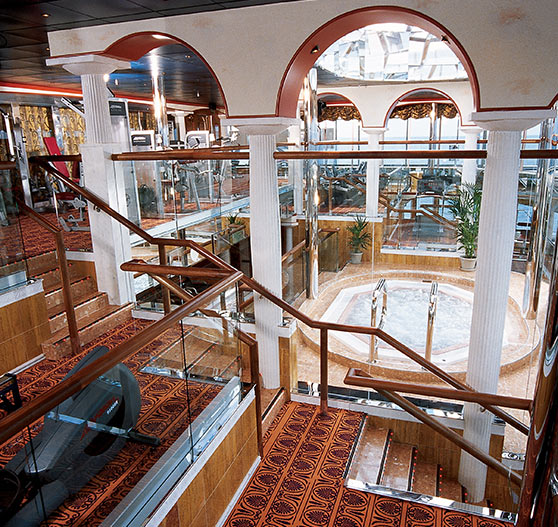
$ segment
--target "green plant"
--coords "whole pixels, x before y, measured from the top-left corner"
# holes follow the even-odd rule
[[[237,224],[238,225],[242,225],[243,223],[239,217],[238,218],[238,213],[233,213],[227,216],[227,220],[229,225]]]
[[[478,185],[464,184],[458,189],[456,197],[450,200],[450,210],[453,214],[456,225],[456,239],[459,245],[458,249],[463,249],[465,258],[472,258],[476,257],[478,238],[480,209],[482,194],[482,188]]]
[[[349,245],[353,253],[357,253],[361,252],[369,247],[371,240],[371,234],[366,231],[369,223],[364,216],[356,215],[354,218],[354,223],[348,226],[347,229],[350,234],[349,241]]]

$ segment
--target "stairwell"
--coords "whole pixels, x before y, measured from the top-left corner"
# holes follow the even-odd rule
[[[467,503],[467,491],[457,480],[445,476],[444,466],[427,461],[422,455],[418,446],[396,441],[392,430],[375,426],[367,417],[365,421],[346,477],[345,484],[350,487],[357,487],[362,490],[378,490],[382,487],[447,499],[459,503]]]
[[[116,306],[109,305],[107,294],[98,291],[96,280],[93,272],[88,271],[88,267],[79,262],[69,262],[69,271],[71,283],[71,291],[79,333],[80,342],[82,346],[90,342],[113,327],[131,318],[132,305]],[[46,358],[54,360],[71,353],[71,348],[65,310],[59,269],[56,252],[54,251],[27,259],[29,274],[32,278],[43,280],[43,284],[51,333],[51,337],[40,345]]]

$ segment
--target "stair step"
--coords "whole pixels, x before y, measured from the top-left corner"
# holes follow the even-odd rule
[[[58,266],[57,254],[55,250],[50,252],[44,253],[27,259],[26,262],[28,270],[29,276],[35,277],[36,276],[57,268]]]
[[[381,485],[401,490],[409,490],[409,484],[413,463],[413,446],[406,444],[394,442],[391,446],[387,456],[383,475],[381,481]]]
[[[97,291],[88,295],[77,302],[74,302],[74,307],[76,318],[78,322],[78,327],[81,319],[101,310],[108,306],[108,297],[106,293],[102,293]],[[55,308],[59,312],[61,307],[63,311],[52,314],[49,311],[50,325],[51,333],[55,333],[65,327],[67,323],[66,313],[65,313],[63,305]]]
[[[463,502],[463,489],[460,483],[454,479],[450,479],[442,478],[441,480],[440,487],[439,496],[447,499],[455,501],[460,503]]]
[[[130,319],[133,306],[131,303],[123,306],[109,306],[88,315],[78,321],[78,327],[81,346],[85,345],[112,328]],[[56,360],[71,353],[71,345],[67,327],[57,332],[48,340],[40,345],[47,359]]]
[[[392,436],[392,432],[388,429],[375,428],[367,418],[359,440],[357,449],[353,457],[350,469],[347,476],[348,478],[373,485],[379,484],[384,463]]]
[[[46,293],[51,292],[61,287],[61,281],[60,274],[58,268],[56,268],[45,272],[36,276],[36,278],[43,280],[43,288]],[[73,266],[72,264],[68,264],[68,269],[70,280],[76,280],[79,278],[83,278],[85,277],[79,267]]]
[[[438,472],[438,465],[421,461],[419,457],[416,464],[414,480],[413,481],[412,491],[418,493],[433,496],[437,496]]]
[[[71,292],[74,303],[79,302],[84,298],[97,291],[97,286],[95,280],[89,276],[74,279],[71,283]],[[47,307],[50,316],[62,312],[64,308],[63,292],[61,287],[60,287],[51,291],[45,295]]]

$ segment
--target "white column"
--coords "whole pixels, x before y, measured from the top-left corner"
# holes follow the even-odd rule
[[[294,119],[276,118],[255,118],[253,119],[222,119],[222,125],[232,125],[248,135],[250,162],[250,234],[252,269],[254,279],[264,286],[278,297],[282,298],[281,233],[278,186],[277,179],[276,162],[273,157],[276,146],[275,136],[289,126],[295,124]],[[256,333],[259,348],[260,370],[265,388],[278,388],[280,384],[278,329],[282,321],[282,310],[263,297],[256,295],[254,302]]]
[[[289,182],[293,187],[293,196],[294,214],[298,216],[304,213],[303,203],[304,199],[303,176],[303,160],[288,160]],[[295,143],[295,146],[289,147],[289,150],[296,151],[300,151],[301,139],[301,124],[299,121],[297,124],[289,127],[288,132],[288,143]]]
[[[381,159],[367,159],[367,165],[366,188],[366,217],[369,219],[374,219],[379,217],[378,209],[379,191],[379,176]],[[385,128],[362,128],[361,130],[368,135],[368,150],[373,151],[380,150],[380,142],[383,138]]]
[[[111,161],[110,157],[113,153],[121,151],[121,146],[115,142],[109,110],[109,94],[103,76],[119,69],[128,69],[130,63],[95,55],[48,59],[47,64],[53,66],[62,66],[71,73],[81,76],[86,128],[86,143],[81,146],[82,160],[85,186],[110,205],[113,209],[126,216],[127,212],[123,175],[119,164]],[[89,204],[88,209],[97,279],[99,290],[107,292],[110,303],[120,305],[133,300],[133,286],[131,274],[120,270],[121,263],[131,258],[129,231],[107,215]]]
[[[461,180],[462,184],[469,184],[473,185],[476,183],[477,169],[477,159],[463,159],[462,178]],[[481,128],[474,126],[465,126],[459,129],[465,136],[464,150],[476,150],[478,138],[481,131]]]
[[[478,125],[489,130],[487,157],[484,177],[479,230],[478,255],[466,382],[476,390],[493,393],[497,391],[514,241],[521,137],[521,131],[534,125],[544,119],[554,115],[554,111],[517,111],[513,112],[481,112],[473,114],[472,119]],[[465,423],[464,438],[472,442],[480,449],[488,452],[493,415],[488,412],[482,412],[479,406],[466,403],[464,415]],[[486,466],[462,451],[458,481],[468,489],[471,503],[483,500],[487,471]]]

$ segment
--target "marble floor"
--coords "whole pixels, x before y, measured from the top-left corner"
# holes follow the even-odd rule
[[[522,321],[524,327],[521,333],[521,343],[516,346],[504,346],[503,355],[503,363],[507,361],[506,354],[514,359],[501,372],[498,393],[504,395],[512,395],[531,398],[533,394],[537,373],[538,352],[526,352],[537,345],[544,322],[548,286],[544,283],[541,292],[541,304],[537,321]],[[326,311],[337,291],[335,284],[342,281],[353,285],[372,281],[374,283],[382,276],[394,271],[394,266],[365,264],[356,265],[349,264],[339,273],[321,273],[320,278],[320,295],[317,300],[301,302],[300,309],[314,318],[319,318],[322,313]],[[298,355],[298,376],[300,380],[319,382],[319,358],[316,345],[309,336],[308,328],[304,328],[304,333],[298,331],[296,335],[296,347]],[[399,380],[410,380],[427,384],[439,384],[433,376],[419,370],[411,363],[399,362],[395,369],[379,367],[374,369],[373,376],[386,379],[395,377]],[[511,320],[507,323],[515,326],[514,317],[520,316],[519,309],[523,294],[524,275],[517,273],[511,273],[508,312],[513,311]],[[329,384],[344,387],[343,379],[352,360],[330,354],[329,373]],[[507,451],[520,453],[525,451],[526,437],[508,426],[503,447]],[[429,273],[440,274],[446,282],[457,282],[470,281],[472,287],[475,272],[471,272],[428,269]],[[509,412],[527,424],[529,417],[526,411],[512,410]],[[408,267],[397,271],[410,271],[414,273],[422,270]],[[462,379],[466,370],[466,364],[461,364]],[[447,371],[455,371],[452,366],[446,367]],[[515,360],[520,354],[522,359]]]

